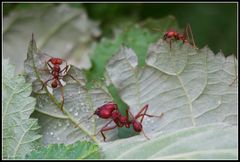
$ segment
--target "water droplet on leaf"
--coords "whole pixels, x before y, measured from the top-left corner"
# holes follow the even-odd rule
[[[78,112],[76,112],[75,111],[74,116],[78,116]]]

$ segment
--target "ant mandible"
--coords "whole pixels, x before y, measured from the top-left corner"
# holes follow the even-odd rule
[[[170,51],[171,49],[171,44],[173,40],[181,40],[183,43],[188,44],[194,47],[195,49],[196,47],[193,36],[191,26],[188,24],[187,24],[184,31],[184,34],[181,34],[171,29],[170,29],[164,34],[163,39],[167,41],[168,43],[169,41],[170,47]],[[192,43],[190,43],[189,35],[190,33],[191,37]]]
[[[147,104],[134,116],[129,109],[129,107],[126,111],[126,116],[121,115],[121,114],[119,111],[117,104],[116,104],[112,102],[108,102],[102,106],[97,108],[93,114],[88,118],[90,118],[94,115],[96,115],[104,119],[112,119],[107,123],[100,129],[96,135],[100,132],[105,142],[106,138],[103,132],[106,131],[108,131],[116,128],[117,127],[122,127],[124,126],[129,129],[132,124],[135,132],[143,132],[144,136],[148,139],[149,139],[144,132],[143,128],[142,123],[144,116],[153,117],[160,117],[164,114],[162,112],[159,116],[146,114],[146,113],[148,109],[148,104]],[[108,126],[113,120],[115,124],[114,126]],[[129,113],[131,118],[129,121]],[[136,120],[140,118],[140,121]]]

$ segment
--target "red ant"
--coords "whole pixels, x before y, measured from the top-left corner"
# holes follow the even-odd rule
[[[46,63],[49,68],[50,68],[50,72],[52,76],[52,77],[44,82],[43,85],[41,89],[42,90],[45,85],[47,85],[48,82],[52,80],[51,85],[52,88],[57,88],[59,84],[61,86],[59,87],[64,87],[63,86],[60,80],[61,78],[62,80],[65,75],[70,75],[68,74],[63,75],[62,73],[66,73],[68,69],[69,65],[67,65],[67,62],[64,60],[60,58],[55,58],[53,57],[49,59]],[[63,90],[62,88],[61,97],[62,95],[61,109],[62,109],[64,102],[64,97]],[[61,66],[64,61],[66,63],[66,66],[61,70],[60,64]],[[43,70],[47,70],[49,69],[45,69]]]
[[[48,67],[48,69],[39,69],[43,71],[48,71],[52,75],[50,79],[46,80],[43,84],[41,89],[39,90],[42,90],[44,86],[46,86],[48,82],[52,80],[51,85],[52,88],[57,88],[58,86],[63,87],[62,83],[61,83],[60,79],[64,79],[62,78],[67,75],[69,76],[76,81],[77,81],[73,76],[67,73],[68,69],[69,71],[69,66],[66,61],[60,58],[52,57],[46,54],[42,54],[44,53],[41,54],[48,56],[46,57],[50,57],[46,63]],[[61,110],[62,110],[64,102],[64,99],[63,88],[61,92],[62,99],[61,106]],[[65,67],[61,70],[61,67],[60,67],[63,63],[64,62],[66,63]],[[34,35],[32,32],[32,40],[34,40]]]
[[[89,117],[90,118],[94,115],[96,115],[104,119],[111,119],[108,123],[104,125],[96,135],[100,132],[102,135],[105,142],[106,137],[102,132],[114,129],[117,127],[122,127],[124,126],[129,129],[132,123],[134,131],[139,132],[143,132],[144,136],[148,139],[149,139],[145,134],[143,130],[142,123],[144,116],[153,117],[160,117],[164,114],[162,112],[161,115],[158,116],[146,114],[146,113],[148,109],[148,104],[147,104],[138,112],[136,116],[133,115],[129,109],[129,107],[126,111],[126,116],[122,116],[119,111],[118,108],[117,104],[116,104],[112,102],[108,102],[102,106],[97,108],[94,113],[94,114]],[[115,124],[114,126],[107,127],[113,120]],[[131,119],[128,118],[129,113],[130,113]],[[139,123],[138,119],[141,118]]]
[[[172,39],[173,40],[182,40],[183,42],[184,43],[189,44],[196,48],[195,43],[194,41],[192,32],[191,27],[189,24],[187,24],[184,31],[184,34],[181,34],[171,29],[170,29],[164,34],[163,39],[168,41],[169,39],[170,41],[169,40],[170,46],[170,50],[171,48]],[[189,32],[191,36],[192,43],[189,42]]]

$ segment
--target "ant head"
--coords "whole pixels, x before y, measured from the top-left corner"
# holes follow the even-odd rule
[[[58,86],[58,82],[59,81],[55,80],[51,83],[52,88],[56,88]]]
[[[168,39],[167,38],[167,33],[165,33],[163,37],[164,40]]]
[[[132,122],[134,130],[137,132],[141,132],[142,130],[142,124],[141,123],[137,121],[133,121],[133,124]]]
[[[56,64],[61,65],[63,61],[62,59],[58,58],[52,58],[49,60],[52,64]]]
[[[101,109],[106,110],[110,112],[115,111],[113,110],[117,110],[117,105],[116,104],[112,102],[109,102],[105,104],[98,108]]]
[[[112,111],[107,110],[109,109],[104,109],[101,107],[99,108],[97,108],[94,113],[96,115],[100,117],[101,118],[107,119],[111,117]]]

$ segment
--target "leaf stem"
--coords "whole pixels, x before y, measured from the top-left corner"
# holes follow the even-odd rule
[[[92,141],[99,145],[99,143],[96,138],[96,137],[91,135],[90,132],[83,128],[84,127],[79,126],[78,122],[75,120],[69,112],[64,110],[64,108],[63,106],[61,110],[61,102],[58,101],[55,97],[55,96],[50,93],[47,88],[44,84],[44,83],[41,79],[37,69],[35,65],[34,56],[34,52],[38,53],[37,52],[37,49],[35,40],[33,39],[35,38],[32,38],[31,45],[33,51],[31,53],[33,61],[32,60],[34,70],[37,78],[44,86],[43,86],[45,91],[46,91],[47,94],[50,98],[55,104],[68,118],[74,125],[78,126],[79,129],[88,136],[89,136]]]

